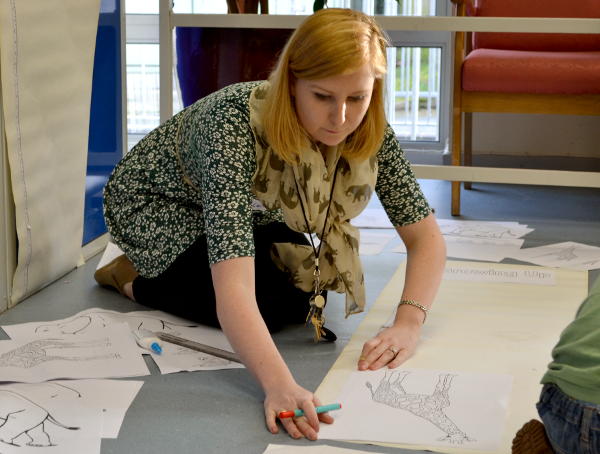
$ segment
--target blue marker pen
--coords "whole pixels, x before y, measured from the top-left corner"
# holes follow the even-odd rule
[[[294,409],[296,410],[285,411],[279,412],[278,416],[280,419],[294,417],[299,417],[304,415],[304,411],[300,409]],[[330,411],[335,410],[341,409],[342,405],[339,403],[332,404],[324,405],[315,407],[316,414],[322,413]]]
[[[137,344],[141,347],[148,350],[160,355],[163,350],[161,342],[155,334],[148,330],[141,329],[133,332],[136,338]]]

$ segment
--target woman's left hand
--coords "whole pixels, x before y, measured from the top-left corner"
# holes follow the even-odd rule
[[[371,339],[364,344],[358,363],[358,370],[377,370],[386,365],[389,368],[395,368],[411,357],[415,350],[420,334],[421,324],[411,323],[400,323],[396,322],[392,327],[387,328]]]

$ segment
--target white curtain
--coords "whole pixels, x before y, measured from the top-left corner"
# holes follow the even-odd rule
[[[11,306],[73,269],[81,259],[85,182],[92,75],[96,34],[98,23],[100,0],[1,0],[0,5],[0,75],[9,167],[14,198],[18,249],[17,266],[13,281]]]

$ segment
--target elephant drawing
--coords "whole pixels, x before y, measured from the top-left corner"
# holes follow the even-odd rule
[[[53,443],[50,434],[46,431],[48,424],[52,424],[58,427],[68,430],[79,430],[80,427],[68,426],[58,421],[45,409],[26,397],[12,390],[0,390],[0,442],[19,447],[24,443],[26,446],[40,447],[57,446]]]
[[[50,336],[61,336],[65,334],[78,334],[87,332],[95,328],[104,328],[116,322],[124,322],[128,323],[132,330],[141,329],[146,329],[150,331],[163,331],[168,329],[176,331],[177,327],[194,327],[198,324],[182,324],[162,319],[158,317],[146,316],[138,314],[132,315],[125,313],[121,313],[102,311],[95,311],[73,317],[67,320],[52,323],[42,324],[36,327],[35,333],[39,335]]]

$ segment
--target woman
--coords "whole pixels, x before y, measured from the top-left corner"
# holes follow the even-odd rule
[[[365,344],[357,367],[362,370],[398,366],[413,353],[428,309],[439,286],[445,258],[445,248],[437,224],[390,127],[386,124],[383,109],[383,76],[386,69],[385,36],[373,20],[360,12],[342,9],[324,9],[311,16],[293,33],[268,81],[236,84],[203,98],[149,134],[119,163],[105,189],[105,217],[111,236],[126,254],[95,273],[99,284],[113,286],[139,303],[209,324],[220,325],[231,344],[264,389],[266,425],[271,432],[277,433],[276,414],[283,409],[302,408],[307,416],[280,421],[291,436],[316,439],[320,421],[331,424],[331,416],[314,412],[319,399],[297,384],[272,341],[269,331],[308,318],[314,325],[315,338],[330,337],[322,325],[322,309],[326,289],[346,293],[346,314],[361,312],[365,303],[362,271],[358,255],[358,231],[347,222],[365,207],[374,189],[408,249],[406,280],[394,324]],[[318,247],[300,232],[315,233],[322,239]]]

